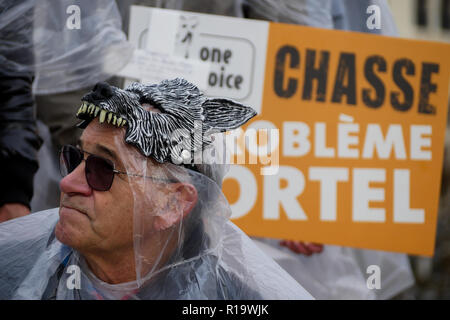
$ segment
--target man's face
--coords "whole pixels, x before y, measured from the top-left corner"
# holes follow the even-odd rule
[[[61,192],[59,218],[55,231],[56,237],[62,242],[82,252],[115,252],[119,253],[123,251],[132,250],[133,246],[133,193],[128,180],[128,176],[124,174],[115,174],[111,188],[107,191],[95,191],[87,183],[85,173],[85,160],[77,168],[61,180],[60,184]],[[89,153],[111,160],[118,171],[126,171],[121,157],[132,156],[134,151],[132,147],[122,147],[130,149],[130,153],[124,155],[119,152],[117,142],[124,143],[124,129],[120,129],[110,125],[100,124],[96,121],[92,121],[84,131],[80,139],[80,148]]]

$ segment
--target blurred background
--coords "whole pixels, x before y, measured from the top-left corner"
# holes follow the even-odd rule
[[[387,0],[398,29],[399,36],[405,38],[450,42],[450,1],[446,0]]]
[[[16,98],[0,100],[0,154],[2,163],[14,163],[23,158],[34,167],[39,163],[39,170],[31,169],[29,175],[34,186],[33,192],[27,191],[20,204],[33,212],[59,206],[59,176],[57,155],[58,149],[65,144],[75,144],[81,132],[73,126],[78,122],[73,116],[79,108],[81,96],[99,81],[106,81],[121,88],[125,79],[98,71],[98,66],[106,64],[116,67],[114,72],[122,68],[131,55],[132,48],[127,44],[130,5],[138,5],[288,23],[333,29],[340,29],[413,39],[438,41],[450,44],[450,0],[184,0],[126,0],[70,1],[26,0],[22,1],[0,0],[0,40],[0,60],[3,67],[7,65],[11,72],[5,76],[0,73],[1,88],[8,91],[11,79],[21,77],[27,79],[28,92],[19,93],[28,96],[26,119],[19,120],[8,116]],[[390,298],[401,299],[450,299],[450,127],[447,131],[435,255],[431,258],[409,256],[408,259],[416,284]],[[74,3],[81,7],[83,31],[80,35],[58,27],[67,19],[66,8]],[[373,4],[381,6],[382,26],[380,30],[368,30],[365,26],[366,8]],[[27,148],[14,152],[18,135],[10,133],[9,128],[24,130],[29,134],[38,134]],[[2,168],[0,182],[0,190],[10,189],[11,173]],[[16,58],[34,52],[34,62]],[[26,149],[25,154],[14,159],[11,154],[18,155]],[[32,127],[21,127],[25,122]],[[27,35],[34,34],[34,41]],[[8,204],[7,198],[0,205]],[[39,138],[43,142],[40,148]]]
[[[450,140],[449,121],[447,121],[447,128],[446,141],[439,214],[436,241],[436,250],[433,258],[410,257],[417,284],[408,292],[414,297],[421,299],[450,299],[450,192],[449,188],[450,176]],[[450,1],[446,0],[388,0],[389,5],[400,37],[413,39],[435,41],[450,43]]]

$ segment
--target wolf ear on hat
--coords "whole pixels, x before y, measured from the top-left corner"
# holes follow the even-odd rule
[[[211,98],[213,99],[208,99],[202,104],[204,120],[204,125],[220,131],[225,131],[238,128],[257,114],[256,111],[251,108],[231,100],[222,98]]]

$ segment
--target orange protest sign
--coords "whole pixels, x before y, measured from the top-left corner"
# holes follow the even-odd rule
[[[246,126],[227,135],[227,148],[234,154],[231,169],[223,184],[223,190],[231,205],[233,221],[250,235],[298,240],[424,255],[433,254],[441,178],[447,112],[450,69],[450,44],[408,40],[360,33],[331,30],[188,12],[133,6],[130,19],[129,38],[139,49],[121,75],[151,83],[174,77],[183,77],[195,83],[209,96],[231,98],[254,108],[259,113]],[[190,41],[184,41],[183,35],[188,33]]]
[[[237,143],[233,158],[236,165],[225,180],[223,189],[233,208],[233,221],[250,235],[300,240],[330,244],[424,255],[433,255],[443,157],[443,149],[446,126],[450,69],[450,46],[445,44],[415,41],[349,32],[345,32],[274,23],[269,23],[264,84],[261,112],[246,127],[245,131],[233,133]]]

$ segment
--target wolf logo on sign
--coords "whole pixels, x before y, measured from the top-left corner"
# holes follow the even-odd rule
[[[198,17],[190,17],[180,16],[178,31],[176,36],[175,51],[177,55],[182,55],[185,59],[189,58],[189,52],[192,42],[194,35],[194,30],[198,24]]]

